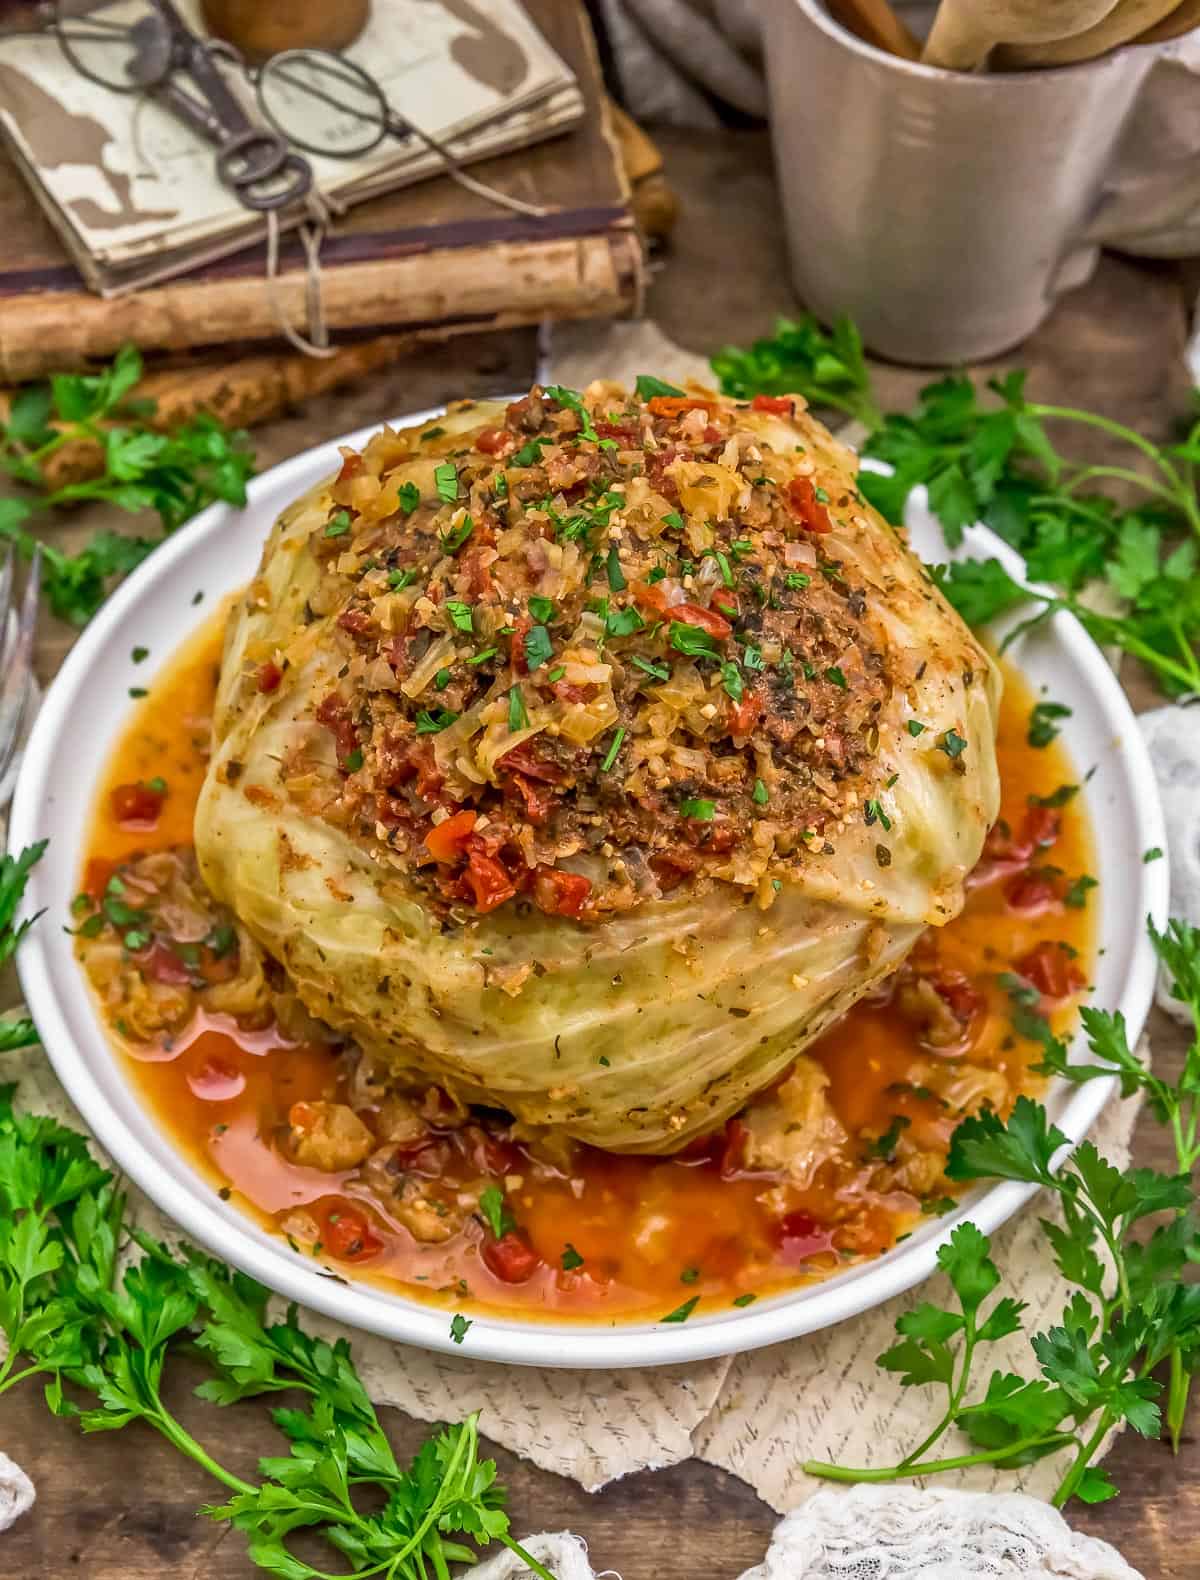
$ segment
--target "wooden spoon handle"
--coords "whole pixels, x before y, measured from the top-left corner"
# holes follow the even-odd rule
[[[1200,0],[1181,0],[1174,10],[1159,23],[1138,34],[1131,42],[1138,45],[1168,41],[1200,27]]]
[[[1040,44],[1007,46],[997,53],[997,64],[1007,68],[1046,67],[1078,63],[1097,57],[1132,41],[1161,22],[1176,8],[1180,0],[1121,0],[1111,13],[1093,26],[1071,37]]]
[[[920,57],[923,63],[952,70],[971,71],[983,64],[995,40],[981,34],[971,26],[969,15],[965,17],[953,0],[942,0]]]
[[[836,21],[856,36],[879,49],[905,59],[916,61],[920,55],[920,47],[915,37],[894,10],[888,0],[827,0],[829,11]]]

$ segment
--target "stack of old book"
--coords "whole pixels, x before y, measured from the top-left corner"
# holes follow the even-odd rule
[[[643,261],[585,14],[577,0],[462,0],[436,7],[419,0],[374,0],[371,24],[347,54],[369,68],[396,109],[448,145],[479,180],[546,211],[537,217],[513,213],[435,173],[439,162],[418,141],[389,139],[363,158],[312,160],[318,185],[337,213],[318,253],[320,308],[335,346],[387,335],[395,345],[475,329],[630,311],[640,298]],[[263,353],[280,339],[280,317],[302,334],[311,324],[314,282],[310,259],[296,234],[283,235],[275,280],[268,285],[262,221],[237,205],[214,178],[211,149],[153,104],[115,94],[74,75],[52,38],[0,37],[0,124],[11,159],[0,159],[0,380],[13,382],[109,356],[126,340],[162,356]]]

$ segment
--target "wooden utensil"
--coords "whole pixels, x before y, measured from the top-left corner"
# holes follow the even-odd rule
[[[920,57],[920,46],[916,38],[894,10],[888,0],[827,0],[829,12],[840,25],[864,41],[885,52],[914,61]]]
[[[1004,44],[1032,46],[1066,38],[1098,24],[1120,0],[942,0],[921,57],[924,63],[956,70],[972,70],[982,65],[992,48]]]
[[[1138,45],[1168,41],[1200,27],[1200,0],[1182,0],[1171,13],[1160,22],[1137,35],[1131,42]]]
[[[1041,43],[1005,41],[1007,46],[998,54],[997,65],[1007,69],[1019,69],[1067,65],[1095,58],[1131,41],[1165,20],[1178,4],[1178,0],[1117,0],[1117,4],[1095,24],[1069,36]]]

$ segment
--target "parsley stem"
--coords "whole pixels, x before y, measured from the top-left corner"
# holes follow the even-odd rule
[[[1171,1349],[1166,1421],[1173,1453],[1178,1454],[1184,1421],[1186,1416],[1192,1381],[1191,1375],[1185,1370],[1180,1349],[1177,1345]]]
[[[801,1467],[806,1474],[833,1481],[877,1484],[988,1463],[1004,1462],[1034,1447],[1050,1450],[1078,1442],[1073,1434],[1052,1432],[1034,1435],[1004,1446],[971,1454],[918,1463],[906,1461],[900,1465],[878,1468],[851,1468],[814,1460],[804,1461]]]
[[[541,1564],[519,1543],[504,1533],[500,1533],[498,1539],[525,1564],[528,1569],[540,1580],[556,1580],[555,1576]]]
[[[1051,1500],[1052,1507],[1061,1508],[1070,1499],[1091,1463],[1104,1437],[1115,1423],[1115,1419],[1106,1407],[1101,1413],[1099,1422],[1091,1437],[1078,1446],[1076,1457],[1070,1469]]]
[[[964,1346],[959,1376],[951,1391],[946,1411],[935,1427],[919,1445],[899,1463],[902,1469],[920,1458],[956,1420],[969,1380],[976,1344],[974,1315],[968,1315],[967,1325],[964,1331]]]
[[[1158,446],[1132,429],[1100,414],[1079,409],[1036,403],[1026,407],[1027,411],[1039,418],[1056,418],[1079,423],[1097,428],[1131,445],[1141,451],[1175,486],[1181,496],[1185,494],[1185,485],[1180,475]],[[1200,514],[1193,505],[1192,510],[1186,512],[1195,527],[1200,531]]]
[[[1180,506],[1178,491],[1154,482],[1143,474],[1129,468],[1109,465],[1096,465],[1084,468],[1063,485],[1063,495],[1069,495],[1086,482],[1100,478],[1128,482],[1154,497],[1174,506]]]
[[[253,1484],[245,1482],[215,1461],[201,1445],[160,1402],[155,1409],[145,1411],[143,1418],[169,1442],[187,1456],[191,1458],[217,1480],[234,1492],[253,1496],[258,1490]]]

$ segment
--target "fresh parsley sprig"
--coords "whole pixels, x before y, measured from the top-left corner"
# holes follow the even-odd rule
[[[1056,1196],[1062,1221],[1041,1220],[1058,1268],[1073,1291],[1058,1323],[1028,1339],[1040,1376],[994,1371],[980,1393],[973,1369],[981,1346],[1020,1331],[1024,1306],[1003,1295],[984,1311],[984,1303],[1002,1282],[987,1239],[972,1223],[959,1225],[937,1255],[957,1302],[952,1308],[923,1303],[896,1321],[899,1342],[878,1359],[880,1367],[901,1372],[903,1386],[931,1385],[945,1390],[946,1404],[933,1430],[895,1466],[857,1470],[810,1460],[804,1469],[828,1480],[884,1482],[989,1463],[1009,1469],[1061,1451],[1070,1455],[1053,1501],[1104,1501],[1117,1491],[1095,1458],[1108,1432],[1122,1421],[1144,1436],[1158,1438],[1163,1429],[1161,1371],[1167,1372],[1165,1426],[1177,1448],[1193,1374],[1200,1366],[1200,1287],[1185,1276],[1200,1256],[1200,1225],[1190,1173],[1200,1157],[1200,930],[1176,921],[1151,939],[1173,982],[1172,991],[1189,1009],[1197,1030],[1177,1082],[1159,1078],[1130,1050],[1122,1016],[1085,1008],[1081,1015],[1094,1063],[1070,1063],[1067,1047],[1020,997],[1016,1028],[1043,1046],[1041,1070],[1077,1082],[1117,1076],[1125,1096],[1141,1090],[1175,1140],[1177,1173],[1116,1168],[1087,1140],[1066,1155],[1070,1144],[1039,1103],[1021,1096],[1006,1122],[990,1110],[961,1123],[952,1140],[946,1175],[961,1182],[998,1178],[1038,1186]],[[929,1459],[930,1450],[953,1428],[966,1439],[966,1451]]]
[[[154,404],[130,398],[144,370],[137,349],[126,345],[106,368],[95,374],[55,375],[49,382],[25,387],[13,399],[7,421],[0,424],[0,470],[26,492],[0,499],[0,536],[13,542],[29,557],[40,538],[32,529],[41,513],[88,500],[102,500],[132,514],[151,509],[159,515],[162,536],[170,533],[215,499],[242,506],[254,462],[246,435],[203,413],[167,434],[146,426]],[[162,540],[100,531],[79,551],[70,555],[43,541],[44,585],[51,608],[62,618],[81,625],[97,610],[114,580],[128,573]],[[54,488],[46,487],[44,466],[59,450],[82,441],[99,446],[103,464],[100,476]]]
[[[892,522],[901,522],[911,489],[923,483],[949,546],[957,547],[967,526],[980,519],[1023,555],[1030,580],[1056,589],[1049,598],[1014,580],[996,559],[955,563],[938,570],[941,589],[969,624],[980,624],[1032,600],[1035,621],[1063,608],[1076,615],[1099,644],[1118,647],[1146,666],[1169,696],[1200,694],[1200,499],[1196,489],[1200,456],[1200,409],[1179,441],[1160,445],[1101,413],[1029,400],[1020,369],[990,380],[982,391],[968,376],[950,375],[922,388],[914,411],[881,414],[872,393],[869,372],[854,325],[842,320],[829,335],[807,318],[795,324],[780,321],[776,335],[742,351],[729,347],[711,360],[723,390],[740,398],[799,390],[814,404],[849,412],[868,426],[862,453],[888,462],[891,475],[863,471],[858,479],[861,492]],[[1075,459],[1061,447],[1067,435],[1083,430],[1101,433],[1127,451],[1119,463],[1094,464]],[[1137,501],[1120,504],[1106,492],[1114,484]],[[1099,602],[1091,592],[1098,582],[1111,594]]]
[[[384,1574],[406,1580],[446,1577],[449,1563],[473,1561],[472,1543],[502,1542],[541,1580],[554,1577],[511,1538],[493,1463],[479,1458],[477,1416],[447,1429],[426,1443],[408,1468],[399,1466],[343,1340],[332,1345],[303,1331],[294,1306],[281,1323],[267,1321],[265,1288],[187,1246],[174,1250],[129,1226],[124,1196],[91,1157],[84,1137],[49,1118],[15,1113],[9,1086],[0,1091],[0,1325],[10,1345],[0,1368],[0,1394],[34,1376],[42,1376],[51,1410],[76,1419],[86,1433],[117,1430],[136,1420],[151,1427],[228,1489],[229,1500],[204,1511],[244,1532],[253,1563],[288,1580],[317,1580],[325,1573],[302,1560],[288,1547],[291,1532],[308,1528],[352,1561],[355,1580]],[[285,1391],[303,1396],[304,1404],[273,1409],[271,1417],[288,1442],[288,1453],[259,1461],[257,1481],[239,1477],[183,1425],[163,1400],[164,1378],[173,1356],[184,1347],[201,1355],[213,1373],[196,1392],[212,1405]],[[142,1260],[120,1272],[123,1250],[133,1240]]]
[[[835,409],[859,420],[873,433],[884,420],[873,394],[861,337],[852,319],[842,315],[828,332],[809,314],[797,320],[778,319],[774,335],[757,340],[747,349],[728,346],[710,359],[721,390],[737,399],[750,399],[756,394],[801,394],[814,406]]]

